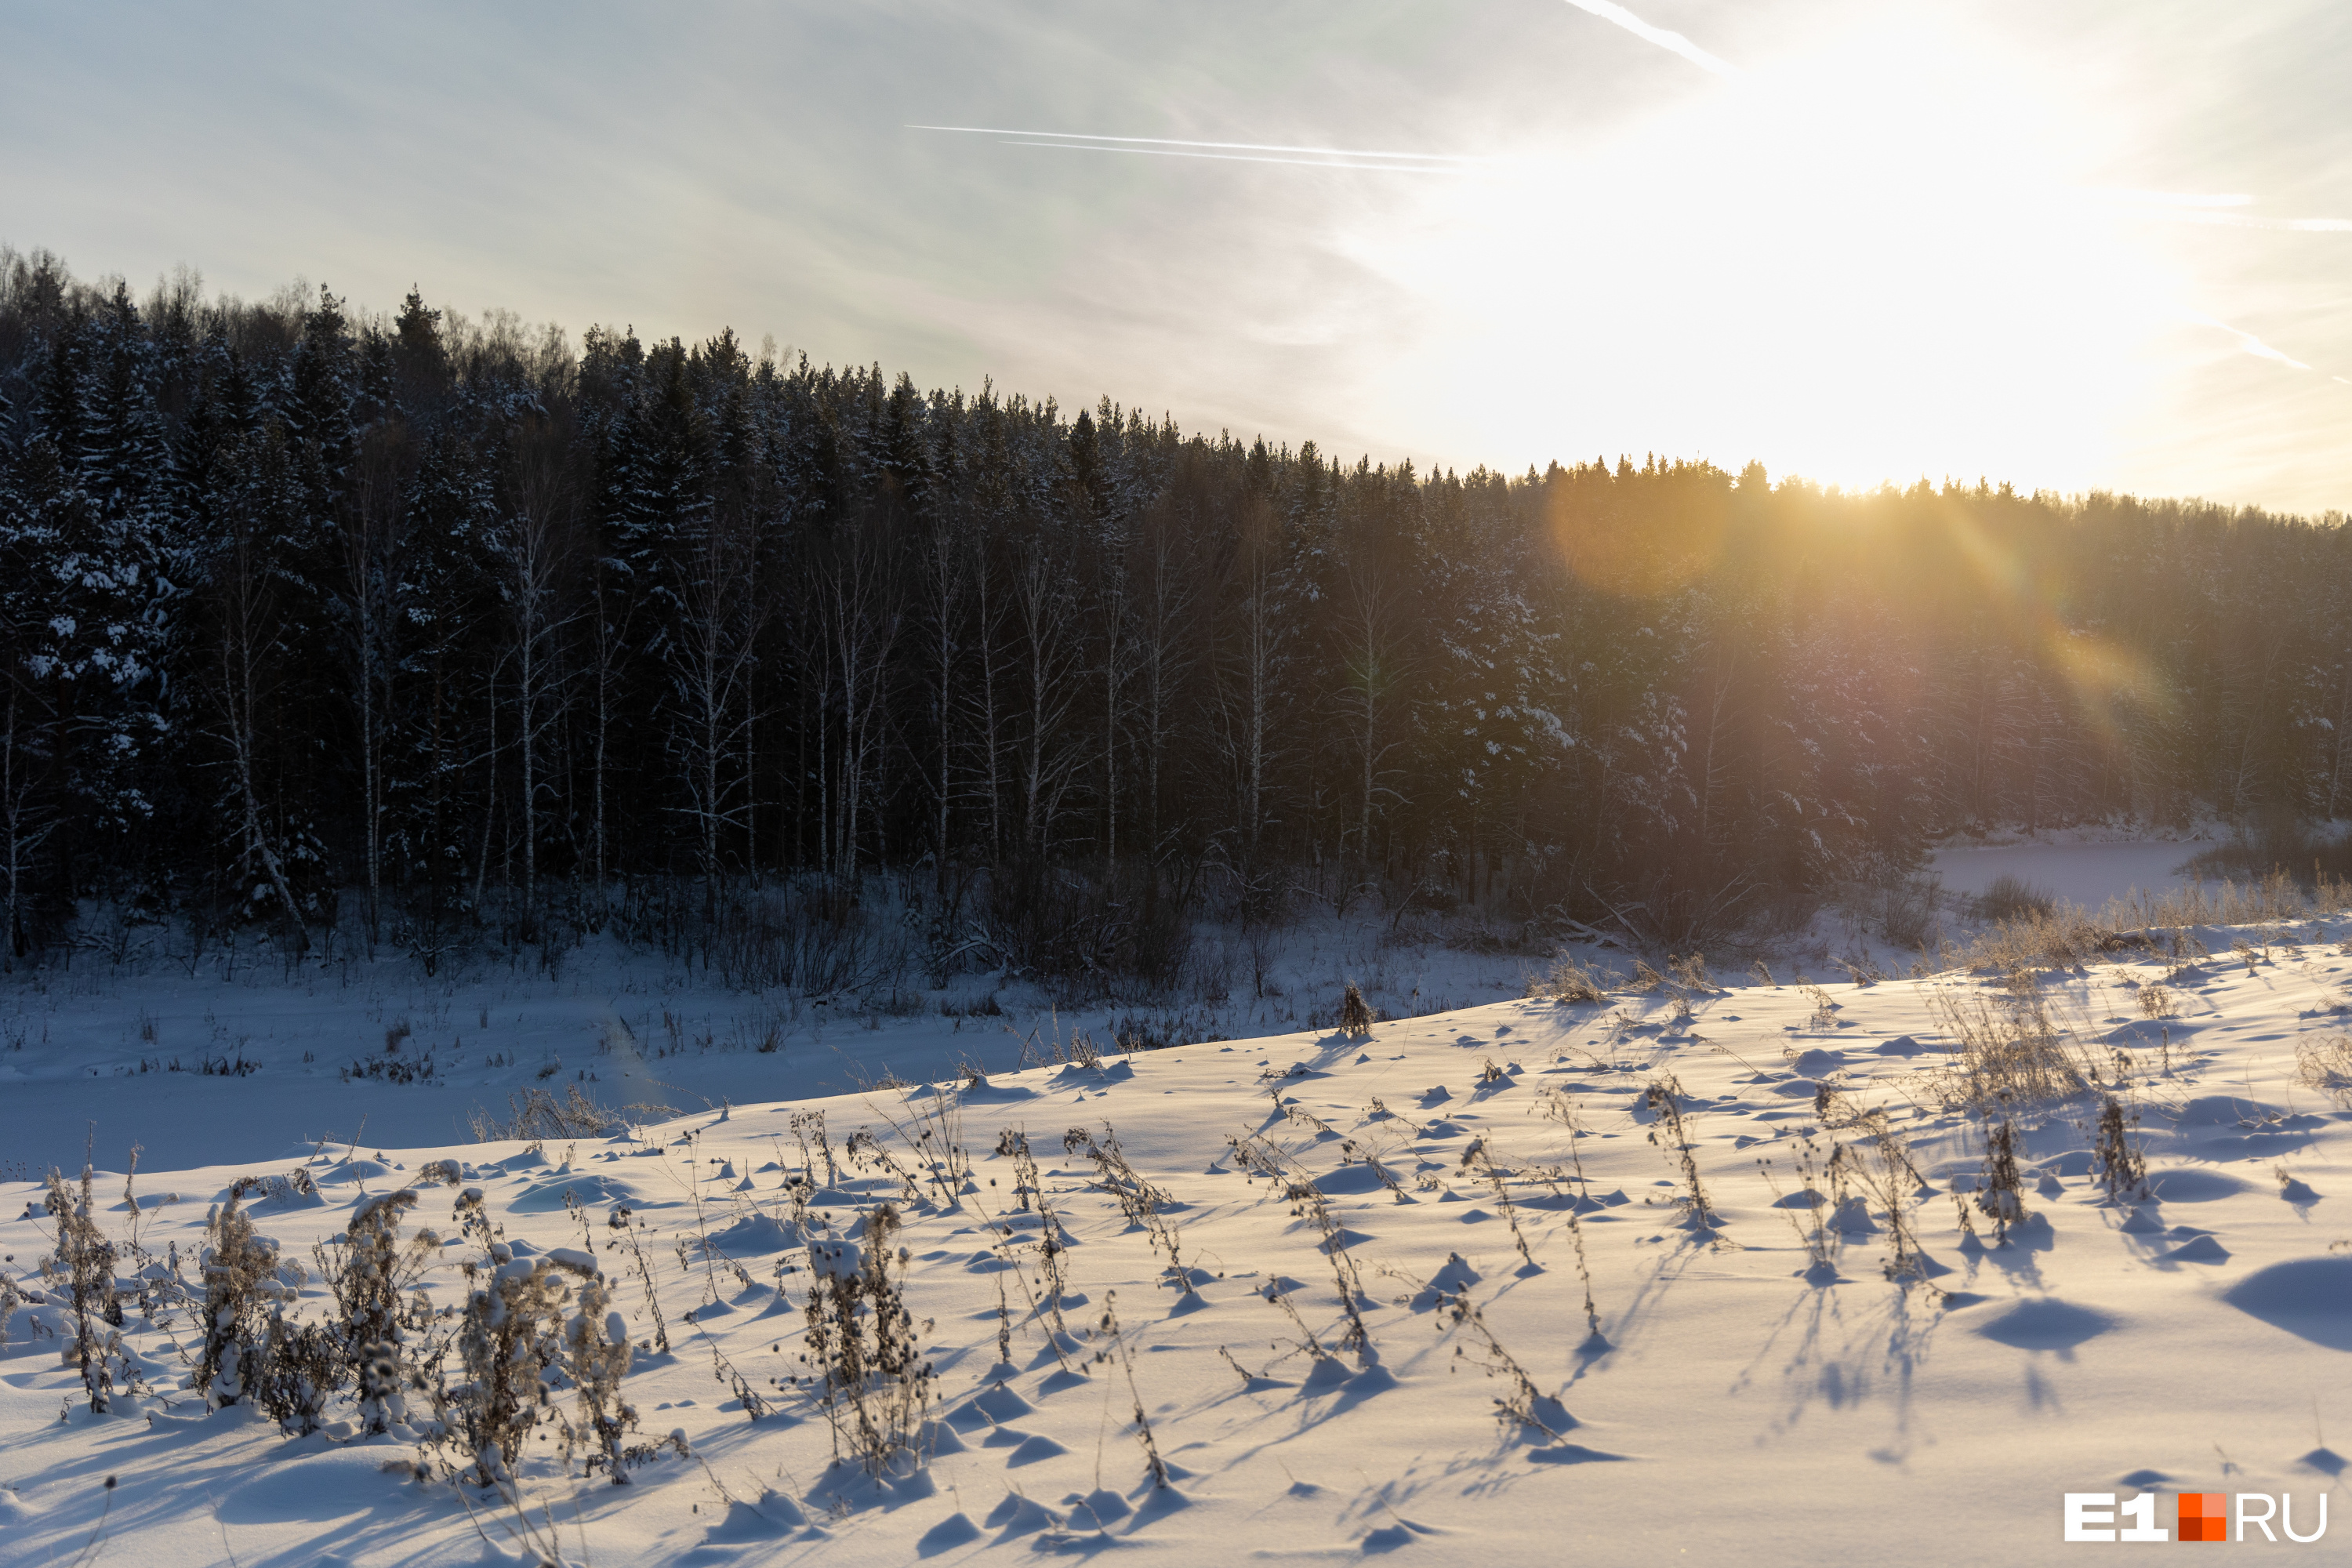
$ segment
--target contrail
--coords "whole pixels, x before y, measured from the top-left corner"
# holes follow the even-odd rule
[[[2301,218],[2269,218],[2238,214],[2198,212],[2177,214],[2172,220],[2221,226],[2288,232],[2322,233],[2352,233],[2352,219],[2315,217]]]
[[[1609,0],[1566,0],[1567,4],[1615,25],[1649,42],[1673,52],[1704,69],[1727,79],[1740,75],[1738,68],[1698,47],[1684,35],[1646,23],[1622,6]]]
[[[2090,194],[2104,200],[2132,207],[2153,209],[2149,216],[2175,222],[2288,232],[2352,232],[2352,219],[2324,217],[2274,218],[2237,211],[2253,205],[2255,197],[2242,194],[2203,194],[2109,187],[2093,189]]]
[[[2133,205],[2143,205],[2171,208],[2210,209],[2250,206],[2255,199],[2250,195],[2188,193],[2138,188],[2093,187],[2090,194],[2110,200]]]
[[[1422,163],[1485,164],[1492,160],[1474,155],[1436,154],[1387,150],[1366,150],[1282,144],[1267,144],[1074,133],[1034,130],[923,124],[912,124],[906,129],[1016,138],[1044,139],[1018,144],[1050,145],[1076,142],[1209,150],[1228,153],[1310,154],[1328,159],[1389,159]]]
[[[1329,158],[1304,158],[1184,151],[1172,148],[1094,145],[1074,141],[1034,141],[1010,140],[1001,144],[1107,153],[1147,155],[1231,161],[1370,172],[1394,172],[1418,174],[1455,175],[1475,173],[1469,169],[1426,163],[1404,164],[1337,161]]]
[[[2293,357],[2254,335],[2210,316],[2193,315],[2188,318],[2194,324],[2220,331],[2237,339],[2242,352],[2253,356],[2275,362],[2298,370],[2312,371],[2315,367]]]

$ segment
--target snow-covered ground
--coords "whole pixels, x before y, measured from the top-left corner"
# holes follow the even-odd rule
[[[1948,847],[1935,851],[1929,865],[1948,893],[1970,896],[1982,895],[1999,877],[2012,877],[2056,899],[2095,910],[2134,891],[2159,892],[2185,886],[2194,879],[2182,868],[2207,843],[2131,839],[2108,841]]]
[[[0,1082],[13,1139],[37,1117],[78,1123],[145,1092],[138,1212],[102,1138],[99,1220],[191,1279],[207,1211],[239,1176],[307,1174],[255,1211],[291,1259],[345,1229],[361,1198],[417,1183],[416,1221],[446,1237],[423,1281],[436,1306],[455,1306],[480,1246],[459,1237],[429,1162],[455,1160],[517,1258],[591,1242],[635,1341],[651,1343],[656,1321],[607,1215],[624,1205],[639,1219],[670,1348],[639,1352],[624,1386],[646,1438],[684,1434],[618,1489],[561,1466],[549,1441],[518,1467],[519,1505],[439,1477],[417,1431],[297,1437],[184,1393],[187,1316],[129,1314],[124,1335],[151,1391],[93,1416],[60,1350],[58,1295],[10,1313],[0,1359],[0,1563],[460,1563],[519,1562],[521,1520],[573,1563],[992,1562],[1040,1551],[1156,1550],[1171,1561],[1411,1558],[1446,1563],[2072,1561],[2060,1535],[2064,1492],[2157,1493],[2165,1527],[2178,1491],[2286,1494],[2301,1534],[2328,1498],[2332,1542],[2343,1539],[2352,1321],[2352,1113],[2298,1079],[2297,1047],[2341,1032],[2352,921],[2200,937],[2220,957],[2185,968],[2150,959],[2043,976],[2047,1012],[2137,1122],[2153,1196],[2113,1201],[2092,1169],[2096,1094],[2018,1114],[2027,1217],[2004,1246],[1972,1201],[1986,1164],[1986,1125],[1951,1104],[1955,1005],[2003,1006],[2000,977],[1972,975],[1691,994],[1622,994],[1586,1005],[1517,998],[1381,1025],[1360,1040],[1319,1029],[1016,1070],[1002,1028],[969,1037],[985,1082],[890,1055],[888,1019],[856,1053],[924,1082],[847,1092],[807,1028],[784,1052],[663,1050],[660,996],[476,974],[417,1016],[404,1058],[541,1060],[678,1083],[734,1103],[597,1139],[479,1144],[452,1132],[453,1091],[335,1078],[341,1056],[382,1057],[384,1021],[327,990],[245,1016],[225,992],[106,984],[28,1008],[25,1060],[79,1053],[106,1074],[142,1052],[290,1051],[335,1017],[355,1035],[303,1080],[280,1058],[245,1079],[160,1075]],[[801,1375],[811,1271],[866,1241],[884,1202],[904,1217],[905,1294],[937,1378],[922,1463],[877,1482],[845,1465]],[[1807,1205],[1839,1144],[1869,1173],[1897,1149],[1919,1172],[1829,1217]],[[0,1183],[0,1247],[16,1277],[51,1247],[31,1183]],[[1037,1203],[1019,1188],[1012,1132],[1024,1133],[1066,1247],[1056,1333]],[[1095,1153],[1113,1142],[1160,1206],[1134,1224]],[[1897,1209],[1917,1226],[1920,1279],[1886,1277]],[[927,1152],[952,1139],[971,1157],[970,1175],[927,1176]],[[1684,1141],[1644,1092],[1672,1076]],[[1154,1484],[1134,1416],[1140,1406],[1169,1477]],[[863,1129],[907,1175],[845,1147]],[[615,1014],[634,1044],[596,1051]],[[1695,1172],[1715,1223],[1686,1212]],[[326,1308],[315,1270],[295,1310]],[[2140,999],[2168,980],[2178,1016]],[[1349,1295],[1369,1338],[1347,1347]],[[75,1084],[25,1111],[28,1088]],[[832,1157],[805,1141],[821,1110]]]
[[[603,936],[566,954],[552,976],[524,962],[469,962],[428,979],[404,956],[302,967],[187,954],[183,938],[158,930],[122,964],[92,952],[0,990],[0,1167],[78,1169],[91,1139],[102,1155],[142,1146],[146,1169],[274,1157],[285,1144],[331,1137],[411,1147],[467,1138],[477,1112],[508,1116],[510,1097],[539,1088],[561,1096],[570,1085],[609,1108],[662,1104],[677,1110],[843,1092],[889,1077],[929,1081],[970,1062],[992,1074],[1083,1034],[1109,1050],[1120,1037],[1236,1038],[1286,1033],[1333,1020],[1345,982],[1357,981],[1374,1009],[1394,1016],[1420,1016],[1522,993],[1535,959],[1457,950],[1414,928],[1310,917],[1257,943],[1210,927],[1196,941],[1188,992],[1061,1011],[1034,984],[964,975],[946,991],[831,1003],[745,992]]]

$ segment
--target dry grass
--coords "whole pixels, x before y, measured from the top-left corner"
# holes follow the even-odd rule
[[[1005,1032],[1022,1042],[1016,1065],[1022,1069],[1035,1066],[1075,1065],[1089,1070],[1101,1065],[1101,1048],[1083,1030],[1072,1030],[1066,1039],[1056,1009],[1050,1011],[1048,1031],[1043,1039],[1034,1027],[1024,1038],[1009,1023],[1004,1026]]]
[[[2090,1087],[2094,1074],[2080,1048],[2052,1020],[2046,1001],[2041,995],[2009,995],[1997,1005],[1979,997],[1967,1001],[1940,994],[1930,1005],[1939,1023],[1958,1047],[1954,1061],[1936,1074],[1935,1091],[1948,1110],[1964,1110],[1989,1121],[2016,1109],[2055,1103],[2081,1095]]]
[[[2195,884],[2154,893],[2138,891],[2109,902],[2096,913],[2063,901],[2043,910],[2029,908],[2004,920],[1952,956],[1968,967],[1993,972],[2074,967],[2104,957],[2179,955],[2195,940],[2189,928],[2266,926],[2300,921],[2352,910],[2352,883],[2322,875],[2306,887],[2281,870],[2258,879]]]
[[[2340,1033],[2300,1041],[2296,1052],[2298,1067],[2297,1080],[2305,1087],[2328,1095],[2347,1105],[2352,1105],[2352,1037]]]
[[[1596,1004],[1605,1001],[1610,978],[1578,962],[1570,953],[1559,953],[1548,973],[1529,977],[1526,993],[1532,999],[1549,999],[1570,1004]]]
[[[592,1101],[575,1085],[568,1087],[561,1101],[544,1089],[533,1088],[509,1096],[509,1117],[501,1122],[492,1112],[478,1107],[470,1114],[469,1128],[477,1142],[568,1140],[604,1134],[622,1125],[625,1118]]]
[[[1723,987],[1715,981],[1708,970],[1704,954],[1696,952],[1678,957],[1669,957],[1668,970],[1681,985],[1692,992],[1703,994],[1722,991]]]
[[[2159,951],[2158,941],[2145,931],[2116,927],[2093,916],[2076,905],[2064,904],[2047,913],[2028,913],[2002,922],[1979,936],[1956,955],[1963,967],[2008,974],[2042,969],[2070,969],[2096,958],[2123,954],[2144,955]]]

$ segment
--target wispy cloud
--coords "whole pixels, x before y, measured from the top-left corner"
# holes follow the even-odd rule
[[[1285,144],[1271,144],[1077,133],[966,126],[913,124],[909,130],[988,136],[1000,139],[1001,144],[1078,151],[1129,153],[1399,173],[1455,174],[1481,172],[1494,162],[1479,156]]]
[[[1728,79],[1739,75],[1739,68],[1699,47],[1683,34],[1651,25],[1611,0],[1565,0],[1568,5],[1612,23],[1642,38],[1669,51],[1714,74]]]

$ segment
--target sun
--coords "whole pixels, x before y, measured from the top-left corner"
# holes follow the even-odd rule
[[[1402,225],[1391,212],[1340,238],[1349,257],[1409,294],[1427,316],[1418,347],[1384,386],[1395,426],[1438,431],[1452,448],[1517,454],[1528,461],[1644,450],[1665,442],[1732,467],[1753,456],[1819,480],[1853,485],[1990,472],[2061,489],[2099,473],[2140,397],[2152,336],[2178,323],[2176,279],[2091,185],[2105,132],[2092,111],[2013,59],[1913,24],[1892,22],[1697,89],[1603,144],[1573,153],[1524,149],[1490,179],[1426,183]]]

